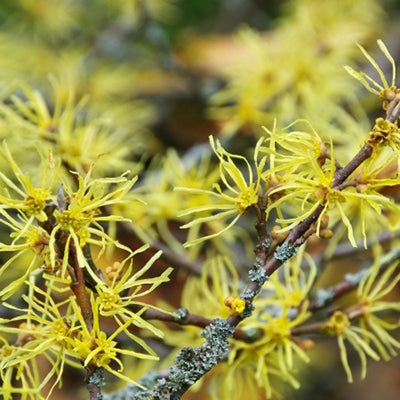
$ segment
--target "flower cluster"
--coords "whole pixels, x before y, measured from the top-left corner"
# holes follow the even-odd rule
[[[27,13],[32,21],[42,21],[34,33],[50,47],[60,46],[60,63],[44,45],[39,62],[9,62],[12,68],[0,57],[0,181],[0,383],[0,396],[6,400],[48,400],[66,379],[66,366],[86,372],[85,382],[93,400],[121,398],[179,398],[187,389],[199,390],[198,380],[213,368],[204,381],[212,399],[278,398],[281,384],[298,389],[302,369],[313,357],[309,352],[323,336],[334,337],[348,382],[353,380],[349,354],[350,347],[361,360],[361,377],[365,378],[368,359],[388,360],[398,354],[399,303],[392,290],[400,283],[398,242],[390,236],[400,229],[400,135],[398,125],[400,113],[400,90],[396,85],[396,63],[381,40],[377,45],[391,68],[391,79],[362,45],[359,52],[353,42],[367,43],[381,23],[381,7],[376,0],[325,0],[289,0],[291,17],[267,34],[244,28],[228,41],[249,52],[237,66],[224,62],[224,72],[207,75],[207,90],[188,79],[192,72],[168,42],[170,34],[158,23],[174,10],[169,1],[114,1],[89,18],[81,14],[86,7],[82,2],[40,0],[39,13],[30,1],[11,6],[17,15]],[[218,131],[209,137],[209,143],[185,148],[198,139],[188,134],[181,151],[165,148],[164,155],[154,155],[162,148],[164,135],[176,130],[174,141],[185,126],[185,109],[175,113],[175,98],[195,94],[211,113],[200,117]],[[349,270],[361,269],[327,289],[322,287],[330,277],[331,257],[353,256]],[[79,51],[63,47],[76,32],[75,20],[86,20],[90,28],[99,15],[102,33],[83,33]],[[375,118],[358,98],[354,77],[378,99],[386,115]],[[38,85],[2,80],[4,76],[17,77],[32,68],[31,80],[39,79],[45,64],[58,73]],[[109,396],[101,393],[103,371],[129,386]],[[0,56],[21,43],[28,47],[26,36],[11,35],[0,44]],[[347,66],[344,72],[342,63],[356,64],[364,55],[378,78]],[[172,287],[162,291],[173,270],[166,263],[181,268]],[[143,48],[132,47],[129,39],[144,31]],[[160,370],[136,380],[138,373],[153,367],[156,360]],[[139,67],[132,67],[143,53],[151,56]],[[368,247],[360,264],[353,255]],[[162,69],[153,65],[153,57],[164,64]],[[367,257],[375,258],[368,267]],[[26,51],[29,61],[34,53]]]
[[[250,386],[256,391],[261,389],[269,398],[275,391],[275,382],[280,380],[288,383],[295,387],[300,386],[293,374],[299,365],[298,360],[309,361],[305,350],[312,347],[312,342],[299,340],[291,334],[291,330],[307,321],[311,315],[307,310],[308,303],[307,298],[315,278],[315,266],[309,257],[305,256],[309,262],[309,269],[307,273],[301,269],[301,262],[304,256],[301,251],[293,261],[287,263],[283,282],[276,276],[267,282],[264,289],[254,301],[255,310],[252,316],[246,319],[240,326],[244,336],[230,340],[231,348],[227,360],[217,366],[209,384],[213,398],[228,397],[238,399]],[[182,306],[194,313],[212,318],[216,315],[231,316],[241,312],[243,303],[233,282],[237,276],[232,264],[228,259],[209,255],[200,278],[191,278],[186,284],[181,302]],[[166,335],[165,340],[169,345],[199,343],[198,328],[191,326],[185,326]],[[245,379],[240,378],[245,374]]]
[[[131,332],[133,326],[150,331],[161,338],[162,332],[140,317],[148,307],[144,297],[170,278],[171,268],[167,268],[160,276],[143,277],[161,255],[161,251],[151,256],[141,269],[137,269],[134,256],[147,250],[148,244],[133,252],[110,236],[106,229],[105,223],[123,221],[123,217],[112,214],[112,207],[124,201],[137,178],[126,178],[128,173],[116,178],[92,178],[92,166],[84,177],[73,171],[74,183],[68,179],[55,189],[55,181],[59,178],[57,164],[52,157],[41,159],[51,177],[45,176],[40,186],[35,185],[29,175],[24,174],[12,156],[8,147],[4,143],[3,152],[14,175],[13,180],[1,172],[0,177],[6,186],[0,197],[0,222],[11,231],[9,243],[0,243],[0,251],[13,254],[0,268],[3,285],[0,294],[2,300],[9,299],[9,303],[1,303],[10,310],[11,318],[1,319],[0,333],[14,336],[14,343],[7,343],[2,335],[2,357],[0,363],[2,386],[1,393],[4,399],[11,399],[19,392],[28,398],[35,392],[39,398],[50,384],[47,399],[56,385],[61,383],[63,371],[66,364],[80,369],[84,365],[89,372],[97,368],[102,368],[121,379],[133,382],[124,372],[121,356],[154,360],[158,357],[148,344],[136,334]],[[129,253],[127,257],[104,271],[105,278],[91,257],[91,249],[97,250],[97,263],[108,247]],[[120,348],[119,341],[124,335],[141,350]],[[44,357],[51,367],[44,377],[40,373],[38,357]],[[15,295],[27,291],[22,297],[25,307],[12,305]],[[107,327],[110,323],[118,326],[109,333]],[[39,276],[46,287],[41,289]]]
[[[0,177],[10,189],[1,198],[2,203],[0,209],[1,223],[11,229],[13,241],[9,244],[1,243],[0,251],[14,252],[14,256],[9,259],[0,269],[0,274],[12,273],[12,268],[25,253],[31,254],[32,258],[28,268],[15,280],[2,290],[2,295],[10,294],[18,289],[18,285],[24,281],[30,272],[37,268],[53,271],[65,276],[67,267],[70,262],[69,255],[70,246],[74,246],[79,264],[91,274],[93,279],[98,279],[93,271],[84,252],[83,248],[88,244],[96,246],[103,250],[110,244],[122,248],[124,247],[109,236],[105,231],[101,223],[111,221],[120,221],[124,219],[119,216],[105,214],[107,208],[116,203],[122,202],[124,195],[128,192],[135,182],[136,178],[129,179],[124,175],[118,178],[92,179],[90,170],[85,177],[77,175],[78,188],[74,189],[71,184],[67,182],[55,190],[54,181],[57,177],[55,167],[49,171],[53,172],[52,179],[48,180],[44,177],[41,187],[33,185],[29,176],[22,172],[5,145],[4,150],[17,180],[16,184],[2,173]],[[106,190],[114,185],[113,190]],[[8,280],[7,275],[3,275],[4,279]],[[49,170],[44,166],[45,171]]]
[[[45,387],[51,383],[47,399],[57,384],[61,383],[64,366],[68,365],[81,370],[81,362],[89,370],[100,367],[123,380],[135,383],[124,370],[124,366],[120,356],[152,360],[158,359],[157,355],[145,341],[131,332],[133,326],[150,331],[160,337],[164,334],[142,318],[141,314],[150,306],[136,299],[146,295],[168,279],[171,269],[167,269],[162,275],[150,278],[141,278],[161,254],[156,254],[137,273],[132,273],[132,257],[146,249],[142,248],[119,263],[116,268],[112,267],[105,270],[110,283],[102,282],[97,285],[95,292],[88,293],[91,317],[87,318],[78,302],[79,298],[68,295],[61,301],[54,300],[72,283],[70,279],[58,279],[52,275],[45,274],[46,290],[40,289],[33,276],[27,282],[28,294],[21,296],[27,306],[23,308],[14,306],[10,303],[2,303],[16,315],[1,321],[0,332],[14,335],[16,339],[14,344],[3,343],[1,349],[3,356],[0,362],[1,377],[3,381],[1,392],[4,399],[12,399],[14,393],[42,393]],[[126,336],[140,347],[140,351],[120,347],[119,340],[120,336]],[[51,367],[45,378],[41,377],[37,359],[43,355]],[[102,326],[107,326],[103,318],[117,322],[117,327],[110,333]],[[17,377],[16,383],[10,379],[15,372]]]
[[[282,226],[281,232],[289,231],[321,207],[318,218],[315,223],[315,231],[318,236],[330,238],[332,233],[328,227],[328,219],[332,227],[342,224],[347,230],[347,237],[353,246],[357,246],[357,240],[362,239],[365,247],[369,236],[373,236],[372,222],[395,229],[400,219],[400,208],[391,196],[384,194],[384,188],[398,185],[397,171],[388,169],[397,158],[397,154],[392,149],[376,154],[350,176],[345,183],[337,184],[336,179],[342,167],[337,159],[332,143],[323,141],[316,131],[305,121],[298,121],[281,131],[277,131],[276,123],[272,130],[266,129],[266,137],[258,142],[255,148],[253,166],[240,156],[234,156],[223,149],[220,143],[210,139],[214,151],[219,158],[221,180],[227,190],[222,189],[218,182],[214,184],[215,191],[208,191],[204,189],[182,188],[176,189],[200,196],[204,204],[192,207],[179,213],[180,216],[203,213],[182,227],[188,228],[218,220],[224,221],[223,228],[217,232],[187,241],[187,246],[194,245],[208,239],[212,239],[229,230],[250,207],[255,207],[264,194],[267,198],[267,221],[277,215],[275,222]],[[244,177],[238,165],[238,161],[243,161],[248,173],[248,180]],[[211,199],[215,199],[215,203],[210,204]]]
[[[375,260],[372,266],[362,272],[361,278],[357,288],[357,302],[343,311],[336,310],[330,319],[323,324],[322,329],[325,333],[337,337],[341,360],[349,382],[354,381],[347,355],[346,343],[354,348],[361,361],[361,378],[365,379],[367,368],[367,356],[377,361],[382,358],[386,361],[395,356],[400,348],[400,342],[393,337],[389,332],[400,326],[396,317],[394,321],[383,317],[382,313],[389,314],[393,312],[394,316],[400,309],[399,303],[395,301],[385,300],[400,280],[400,276],[396,270],[398,266],[398,249],[383,257],[381,247],[375,247]]]
[[[322,4],[317,1],[302,0],[290,2],[287,9],[291,11],[290,23],[278,24],[272,35],[255,32],[249,29],[240,29],[235,38],[246,57],[240,57],[234,65],[230,65],[226,73],[228,84],[217,92],[212,99],[212,114],[225,121],[223,133],[230,136],[237,131],[258,136],[260,125],[270,125],[276,117],[283,126],[301,116],[307,116],[324,135],[324,139],[333,134],[336,142],[343,143],[343,131],[359,136],[360,118],[369,123],[362,115],[355,93],[355,86],[343,73],[342,66],[352,60],[357,60],[361,57],[355,50],[354,42],[364,43],[375,36],[369,28],[373,27],[378,30],[382,21],[380,17],[382,10],[377,2],[359,0],[351,2],[347,0],[340,3],[329,1]],[[351,113],[336,105],[344,102],[350,104],[356,115],[357,122]],[[368,16],[361,12],[362,7],[367,7],[370,11]],[[348,149],[343,145],[342,150],[347,153]]]
[[[110,121],[97,115],[84,108],[88,100],[84,98],[79,100],[71,87],[66,93],[57,80],[51,78],[52,97],[53,111],[43,95],[26,84],[21,83],[19,89],[26,100],[22,100],[20,96],[11,94],[10,101],[0,103],[0,114],[3,124],[11,131],[19,131],[17,141],[25,140],[24,150],[35,151],[35,142],[40,141],[42,147],[47,149],[61,159],[61,172],[67,176],[70,169],[83,174],[87,173],[92,164],[100,160],[96,169],[97,176],[104,176],[108,173],[113,172],[121,173],[130,168],[139,171],[140,165],[130,161],[132,149],[140,151],[139,140],[138,136],[133,137],[130,132],[114,127]],[[18,151],[18,159],[23,165],[28,167],[33,160],[27,159]],[[18,150],[15,137],[6,135],[5,138]]]
[[[194,247],[185,250],[180,239],[182,232],[178,230],[179,225],[187,223],[191,220],[191,215],[180,215],[179,212],[184,209],[190,209],[200,205],[207,204],[214,201],[214,197],[207,193],[197,196],[193,196],[190,191],[173,190],[177,187],[183,187],[201,191],[210,188],[219,176],[219,171],[212,162],[207,149],[200,149],[193,155],[194,159],[180,159],[177,153],[171,149],[158,163],[151,164],[146,173],[141,178],[140,184],[128,196],[135,200],[139,199],[136,207],[131,207],[129,202],[119,205],[115,208],[123,215],[135,221],[140,220],[140,224],[132,224],[132,228],[137,236],[145,243],[161,240],[167,245],[170,250],[180,255],[187,254],[190,259],[194,259],[198,254],[199,249]],[[200,235],[201,225],[195,225],[186,230],[188,241]],[[211,221],[207,223],[207,228],[213,231],[221,229],[219,221]],[[199,215],[208,215],[204,212]]]

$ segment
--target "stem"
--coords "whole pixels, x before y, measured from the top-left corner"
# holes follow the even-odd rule
[[[89,375],[87,378],[87,388],[89,392],[90,398],[89,396],[89,400],[103,400],[104,396],[101,390],[101,389],[105,384],[103,373],[104,372],[102,368],[95,368]]]
[[[324,291],[325,295],[324,296],[323,301],[319,300],[315,300],[310,303],[308,307],[308,311],[315,311],[323,308],[327,305],[331,303],[335,300],[357,288],[360,282],[364,277],[368,270],[366,269],[361,269],[358,273],[354,274],[346,274],[345,280],[329,288]],[[389,267],[395,262],[400,259],[400,248],[394,248],[388,255],[383,258],[380,264],[379,268],[378,277]]]
[[[282,244],[276,248],[272,256],[267,260],[267,251],[263,250],[267,236],[265,214],[266,204],[261,201],[255,206],[257,215],[256,229],[258,234],[258,243],[255,248],[256,258],[254,265],[249,274],[250,282],[246,288],[241,294],[241,298],[246,302],[246,307],[244,312],[238,315],[229,317],[225,320],[217,319],[205,328],[201,335],[207,339],[202,345],[196,348],[183,348],[176,358],[175,364],[170,367],[167,378],[157,383],[153,390],[142,392],[140,396],[134,397],[138,399],[147,396],[154,399],[160,399],[167,398],[175,400],[180,399],[183,393],[198,380],[224,357],[224,352],[228,351],[229,347],[228,339],[233,336],[236,326],[244,319],[251,315],[253,307],[253,300],[257,296],[268,277],[286,261],[295,255],[298,247],[304,243],[308,237],[307,233],[325,209],[325,204],[319,204],[312,214],[306,218],[291,230],[289,234]],[[336,171],[336,175],[332,184],[332,188],[337,189],[350,175],[363,162],[371,156],[373,148],[367,143],[361,149],[345,167]]]
[[[399,101],[391,111],[388,115],[387,113],[386,119],[393,123],[399,118],[400,112],[400,103]],[[388,110],[389,112],[389,109]]]
[[[347,165],[336,171],[335,177],[332,183],[332,188],[338,189],[349,176],[367,159],[371,156],[373,149],[369,144],[365,144]],[[320,216],[324,209],[324,204],[320,204],[314,211],[313,213],[306,218],[291,230],[287,238],[284,242],[284,245],[288,246],[297,246],[303,244],[302,237],[312,225]],[[265,266],[266,273],[269,276],[283,263],[274,256]]]
[[[213,320],[196,314],[189,313],[187,309],[179,309],[174,313],[178,315],[174,315],[167,313],[163,312],[159,310],[149,308],[140,316],[146,320],[157,320],[161,321],[174,323],[185,326],[186,325],[196,326],[202,328],[204,328],[209,325],[213,323]],[[250,335],[241,329],[240,328],[236,328],[233,336],[236,340],[240,340],[245,342],[250,343],[254,341],[254,334]]]
[[[70,285],[71,289],[75,295],[78,303],[80,307],[87,326],[90,331],[93,326],[93,317],[92,310],[90,302],[89,295],[86,288],[84,274],[82,269],[79,265],[78,258],[74,242],[71,240],[69,248],[69,258],[72,269],[71,277],[72,281]]]
[[[303,335],[307,334],[320,333],[323,327],[323,326],[328,320],[326,321],[321,321],[300,326],[296,327],[291,330],[291,335],[296,336]]]
[[[161,250],[163,252],[161,257],[167,262],[176,266],[178,266],[187,270],[194,274],[199,276],[201,273],[201,263],[192,261],[188,259],[182,254],[177,254],[170,250],[169,247],[157,240],[152,240],[150,243],[150,248],[157,251]]]
[[[341,169],[336,171],[334,180],[332,184],[332,188],[337,189],[350,175],[353,172],[367,159],[371,156],[373,149],[371,145],[365,144],[360,150],[346,166]]]
[[[321,333],[325,324],[330,321],[328,319],[326,320],[308,324],[301,326],[296,327],[291,330],[291,334],[296,336],[310,334]],[[362,316],[366,313],[364,309],[358,305],[357,307],[349,308],[344,312],[350,321],[352,321]]]
[[[91,400],[98,400],[102,399],[102,395],[101,388],[92,383],[87,383],[87,388],[89,392],[90,397],[88,398]]]
[[[358,285],[353,283],[350,281],[343,281],[327,289],[327,293],[329,293],[329,297],[323,302],[313,301],[309,304],[308,309],[310,311],[315,311],[322,308],[331,303],[335,300],[355,289]]]

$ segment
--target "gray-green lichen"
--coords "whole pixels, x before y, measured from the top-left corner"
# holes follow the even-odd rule
[[[228,339],[233,335],[234,329],[224,319],[215,319],[212,324],[206,327],[201,334],[205,339],[205,342],[198,348],[186,347],[182,349],[176,358],[175,363],[170,369],[167,378],[159,379],[153,389],[148,393],[152,399],[159,400],[169,399],[170,400],[178,400],[185,391],[221,360],[226,357],[229,351],[229,344]]]
[[[298,248],[297,246],[290,245],[286,243],[281,244],[283,245],[277,247],[275,250],[274,254],[275,258],[283,263],[295,255],[297,254]]]
[[[240,296],[243,300],[247,300],[252,301],[257,293],[257,292],[254,291],[250,289],[246,289],[241,292]]]
[[[354,286],[358,285],[365,276],[369,273],[369,269],[363,269],[355,273],[349,273],[345,274],[345,281],[346,281],[354,285]]]
[[[138,380],[140,384],[152,387],[146,390],[129,384],[127,388],[110,395],[106,395],[104,400],[179,400],[184,392],[221,360],[227,357],[229,350],[229,344],[228,339],[234,334],[234,328],[230,326],[226,320],[220,319],[215,319],[212,324],[206,327],[200,335],[205,338],[204,344],[196,348],[188,347],[183,348],[175,359],[175,363],[169,370],[166,378],[155,373],[146,375],[146,382],[144,379]]]
[[[150,392],[152,388],[160,378],[160,373],[155,371],[150,371],[137,381],[138,385],[133,384],[129,384],[124,387],[116,392],[108,394],[104,394],[104,400],[147,400],[152,399]],[[150,389],[143,389],[143,387],[148,388]]]
[[[315,296],[315,300],[317,307],[322,307],[326,305],[328,303],[332,301],[334,297],[333,296],[332,290],[322,289],[318,289],[316,292]]]
[[[264,268],[260,267],[261,268],[252,268],[249,272],[249,279],[254,282],[257,282],[261,287],[269,278]]]
[[[179,321],[184,319],[188,316],[189,312],[186,308],[180,308],[175,311],[176,316],[174,316],[174,320],[178,322]]]
[[[267,250],[270,246],[271,245],[273,240],[272,237],[269,237],[267,238],[263,241],[262,246],[263,247]]]
[[[255,260],[255,264],[256,268],[262,268],[264,263],[263,264],[263,259],[259,257],[256,257]]]
[[[96,387],[97,397],[98,400],[105,400],[104,394],[102,393],[101,388],[105,385],[104,372],[103,368],[96,368],[93,372],[89,377],[87,381],[89,385],[88,386],[92,385]]]

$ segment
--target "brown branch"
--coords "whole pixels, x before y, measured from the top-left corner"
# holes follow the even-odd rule
[[[399,118],[400,114],[400,102],[397,102],[394,107],[390,108],[388,106],[387,112],[386,119],[393,123]]]
[[[308,307],[308,311],[315,311],[322,308],[331,303],[335,300],[355,289],[358,285],[350,281],[345,280],[335,285],[331,288],[326,291],[329,292],[329,298],[321,304],[322,303],[315,300],[310,303]]]
[[[215,364],[223,359],[223,354],[229,349],[228,340],[233,334],[238,324],[244,319],[251,315],[253,308],[253,301],[270,275],[286,261],[295,255],[299,246],[305,242],[313,226],[323,212],[325,204],[319,204],[313,213],[292,229],[287,237],[280,246],[276,247],[272,256],[267,259],[267,251],[262,250],[265,245],[266,236],[264,227],[266,222],[264,217],[266,204],[259,203],[256,207],[257,217],[256,228],[259,238],[255,249],[256,259],[253,267],[249,272],[250,282],[240,296],[245,302],[246,306],[244,311],[238,315],[230,316],[226,320],[216,319],[202,331],[202,335],[207,340],[198,348],[183,348],[177,357],[175,365],[171,366],[168,378],[157,384],[152,392],[158,395],[152,398],[160,398],[161,392],[171,399],[178,399],[186,392],[189,387],[211,369]],[[336,189],[367,159],[371,156],[373,148],[366,143],[347,165],[337,171],[332,184],[332,188]],[[190,385],[187,380],[179,378],[191,373]],[[307,327],[297,327],[303,330]],[[210,357],[215,361],[209,362]],[[179,369],[180,374],[176,374]]]
[[[155,320],[174,323],[179,325],[186,326],[184,325],[196,326],[203,329],[207,326],[213,323],[213,320],[200,315],[192,314],[186,309],[179,309],[175,311],[175,315],[158,310],[149,308],[140,316],[146,320]],[[234,339],[242,341],[249,343],[255,341],[256,335],[252,333],[251,335],[239,328],[236,328],[233,335]]]
[[[243,313],[236,316],[232,316],[227,319],[230,326],[235,327],[245,318],[251,313],[252,305],[255,296],[259,293],[264,282],[274,272],[286,261],[296,254],[297,248],[303,244],[307,239],[309,235],[307,234],[323,212],[325,204],[320,204],[312,213],[291,230],[289,234],[282,244],[275,250],[273,254],[268,260],[260,259],[263,263],[259,267],[263,270],[258,279],[253,279],[242,295],[242,299],[246,301],[247,305],[247,310]],[[371,156],[373,149],[371,145],[365,144],[349,163],[341,169],[337,170],[332,185],[333,190],[339,188],[348,177],[367,159]],[[265,239],[259,236],[258,243],[256,247],[256,251],[262,244]],[[260,228],[257,228],[258,225],[264,222],[259,219],[256,225],[257,232],[260,233]],[[257,215],[259,216],[264,215],[259,211]]]
[[[93,368],[88,370],[88,374],[86,378],[86,385],[90,395],[89,400],[103,400],[104,398],[101,388],[105,385],[103,374],[103,369],[98,367]]]
[[[101,388],[100,388],[96,385],[93,383],[87,383],[87,386],[86,384],[89,394],[89,400],[98,400],[102,399],[102,395]]]
[[[355,274],[347,274],[345,280],[325,290],[328,296],[323,302],[317,300],[311,301],[308,307],[308,311],[315,311],[322,308],[336,300],[342,296],[357,288],[363,276],[362,272],[367,270],[362,270]],[[380,263],[378,275],[379,276],[391,265],[398,260],[400,260],[400,248],[396,248],[391,251],[387,257]]]
[[[372,155],[373,149],[371,145],[367,143],[360,150],[346,166],[341,169],[336,171],[334,180],[332,184],[332,189],[337,189],[351,174],[353,172],[367,159]]]
[[[175,314],[166,313],[160,310],[149,308],[141,314],[141,318],[148,320],[157,320],[165,322],[170,322],[175,323],[179,325],[191,325],[199,327],[204,328],[213,322],[213,320],[202,316],[190,313],[187,309],[182,308],[175,311]]]
[[[319,333],[323,332],[324,325],[329,322],[329,318],[325,320],[307,324],[293,328],[291,331],[291,335],[297,336],[304,335]],[[365,315],[366,311],[362,305],[357,305],[349,308],[342,312],[347,316],[350,322]]]
[[[172,251],[164,244],[156,240],[152,240],[150,243],[150,248],[156,251],[162,250],[161,258],[162,258],[173,266],[177,266],[185,269],[196,275],[200,275],[201,273],[202,263],[189,260],[185,255],[181,254],[177,254]]]
[[[315,333],[319,333],[321,332],[324,325],[328,320],[324,321],[320,321],[313,323],[306,324],[301,326],[298,326],[292,329],[291,330],[291,335],[295,336],[306,335]]]
[[[333,189],[337,188],[367,159],[372,155],[372,148],[369,144],[365,144],[347,165],[336,172],[332,185]],[[303,242],[302,237],[318,219],[324,209],[324,205],[320,204],[314,211],[314,212],[292,229],[283,244],[288,247],[291,246],[298,246],[304,243]],[[276,252],[264,267],[267,275],[269,276],[282,264],[282,260],[276,258]]]
[[[266,216],[267,200],[268,200],[267,195],[262,192],[261,188],[259,188],[258,197],[258,201],[254,208],[256,212],[257,217],[256,221],[255,226],[257,232],[259,245],[261,244],[270,237],[267,228],[267,214]]]
[[[71,268],[69,269],[72,280],[70,285],[71,289],[75,295],[85,321],[89,331],[92,329],[93,321],[93,317],[92,310],[90,302],[89,295],[86,288],[84,274],[82,269],[79,264],[77,253],[75,245],[73,241],[71,241],[69,247],[69,260]]]

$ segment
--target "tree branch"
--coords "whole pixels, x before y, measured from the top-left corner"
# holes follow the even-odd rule
[[[317,293],[316,299],[309,304],[308,309],[310,311],[314,311],[323,308],[335,300],[357,288],[360,282],[368,272],[371,267],[369,268],[361,269],[360,271],[354,274],[345,274],[345,280],[327,289],[320,289]],[[381,260],[379,268],[378,276],[382,274],[388,267],[398,260],[400,260],[400,248],[395,248]]]
[[[76,250],[75,245],[73,241],[71,241],[69,247],[69,259],[71,268],[69,269],[72,280],[70,285],[71,289],[75,295],[85,321],[89,331],[92,329],[93,321],[93,316],[88,292],[87,292],[84,275],[83,271],[79,264]]]
[[[141,316],[144,320],[157,320],[161,321],[174,323],[179,325],[186,326],[184,325],[196,326],[203,329],[209,325],[213,323],[213,319],[210,319],[203,316],[190,313],[187,309],[182,308],[175,311],[175,315],[168,313],[163,312],[160,310],[148,308]],[[239,328],[236,328],[233,335],[234,339],[242,341],[249,343],[253,342],[255,339],[254,331],[250,334],[246,332]]]
[[[104,400],[105,398],[101,390],[101,388],[105,385],[105,381],[103,376],[103,372],[104,372],[102,368],[95,368],[90,374],[87,379],[87,388],[89,392],[90,398],[89,396],[89,400]]]
[[[183,393],[215,365],[225,357],[229,349],[228,339],[233,336],[236,326],[244,319],[251,315],[253,308],[253,301],[270,275],[286,261],[296,254],[298,247],[304,243],[307,237],[307,232],[318,219],[324,209],[324,204],[320,204],[311,215],[306,218],[291,230],[289,234],[282,244],[276,248],[272,256],[267,261],[266,240],[266,231],[264,218],[266,202],[259,202],[258,206],[256,227],[259,237],[255,252],[256,258],[253,267],[249,272],[250,282],[240,296],[246,303],[245,311],[240,314],[229,317],[225,320],[217,319],[205,328],[201,335],[207,340],[198,348],[183,348],[177,357],[174,364],[170,367],[167,378],[159,380],[153,389],[142,392],[134,399],[141,399],[147,396],[155,400],[161,400],[167,398],[173,400],[179,400]],[[355,169],[372,155],[372,147],[367,143],[362,148],[346,166],[337,171],[331,187],[335,189],[345,181]]]

